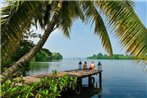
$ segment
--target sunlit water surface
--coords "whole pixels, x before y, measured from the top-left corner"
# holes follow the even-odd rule
[[[87,61],[88,65],[88,67],[93,60],[96,65],[100,61],[102,64],[103,71],[102,76],[103,77],[102,81],[103,85],[102,90],[101,92],[94,93],[96,92],[92,90],[88,91],[89,89],[87,90],[85,94],[81,93],[81,95],[77,96],[72,96],[72,98],[147,98],[147,72],[143,71],[143,67],[139,64],[133,61],[129,60],[98,60],[80,59],[63,59],[62,61],[56,62],[43,62],[31,63],[31,69],[29,72],[30,75],[36,75],[41,74],[52,73],[52,70],[57,70],[58,72],[66,70],[78,69],[79,68],[78,63],[80,61],[85,62],[83,61]],[[87,85],[88,83],[88,79],[84,77],[82,85]],[[96,80],[94,81],[98,82],[98,76],[94,76]],[[69,98],[71,98],[70,96]]]

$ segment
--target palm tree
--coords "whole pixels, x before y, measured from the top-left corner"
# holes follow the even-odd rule
[[[127,50],[130,54],[132,54],[137,57],[141,57],[145,55],[147,52],[147,32],[146,28],[141,22],[135,13],[133,9],[133,4],[135,4],[131,1],[96,1],[64,1],[60,0],[58,1],[54,1],[50,0],[52,1],[13,1],[9,2],[6,6],[2,8],[1,19],[1,26],[2,30],[1,31],[2,37],[1,41],[2,59],[2,64],[4,64],[4,61],[8,61],[5,59],[8,58],[16,49],[17,45],[19,45],[19,42],[23,39],[23,35],[30,30],[31,26],[31,25],[35,25],[37,28],[39,23],[40,27],[44,30],[44,32],[38,43],[25,55],[21,58],[15,63],[7,70],[4,71],[1,75],[0,79],[2,83],[7,79],[22,66],[27,62],[31,60],[36,53],[40,50],[52,32],[54,30],[57,28],[61,28],[66,36],[70,38],[70,31],[72,24],[75,19],[80,18],[83,22],[90,23],[94,24],[95,28],[94,27],[94,32],[101,38],[102,42],[103,45],[109,54],[111,55],[113,54],[111,45],[107,30],[102,17],[101,18],[101,13],[102,13],[107,17],[108,23],[107,25],[111,27],[113,31],[115,31],[123,46],[125,46]]]

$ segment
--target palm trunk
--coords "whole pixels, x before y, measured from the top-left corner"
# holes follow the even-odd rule
[[[53,31],[55,24],[59,21],[59,17],[62,6],[62,1],[59,0],[58,7],[53,16],[51,21],[48,25],[44,33],[37,44],[25,55],[22,57],[14,64],[0,75],[0,82],[2,83],[12,76],[13,72],[14,73],[21,67],[33,58],[36,54],[43,46],[51,33]]]

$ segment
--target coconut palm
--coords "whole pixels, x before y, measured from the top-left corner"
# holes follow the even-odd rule
[[[34,25],[37,27],[41,27],[44,32],[38,43],[25,55],[21,58],[15,63],[7,70],[1,74],[1,82],[3,82],[7,79],[22,66],[27,62],[31,60],[36,53],[41,49],[51,33],[57,28],[61,28],[63,31],[64,35],[70,38],[70,30],[73,23],[77,18],[81,19],[82,21],[87,23],[91,23],[95,26],[94,29],[94,33],[95,33],[101,38],[102,42],[103,45],[109,54],[111,55],[113,54],[111,45],[107,30],[102,17],[101,16],[103,13],[106,17],[108,22],[108,27],[112,27],[112,30],[115,31],[115,32],[123,46],[125,46],[128,52],[133,55],[140,58],[140,57],[144,56],[147,52],[147,32],[146,28],[141,22],[133,10],[134,4],[132,1],[95,1],[64,1],[60,0],[58,1],[54,1],[50,0],[52,1],[13,1],[9,2],[6,6],[2,8],[1,17],[1,26],[2,30],[1,31],[2,37],[1,41],[2,55],[2,64],[7,61],[6,58],[7,58],[15,51],[18,44],[19,46],[19,42],[23,39],[23,35],[30,30],[32,25]]]

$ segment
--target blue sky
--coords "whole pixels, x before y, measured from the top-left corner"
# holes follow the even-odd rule
[[[76,21],[75,21],[72,27],[71,34],[71,39],[66,38],[63,34],[61,30],[58,29],[53,32],[48,39],[44,46],[46,48],[53,52],[58,52],[62,54],[64,58],[69,58],[78,57],[78,58],[90,56],[94,54],[103,53],[103,54],[107,54],[107,53],[101,44],[101,40],[99,39],[97,35],[94,34],[93,30],[89,25],[85,25],[85,24],[78,20]],[[146,27],[147,27],[147,1],[143,0],[139,1],[140,0],[135,0],[135,12],[136,12],[138,16]],[[111,33],[110,34],[110,30],[108,30],[109,34],[113,49],[113,53],[121,54],[125,54],[125,50],[123,46],[121,46],[118,42],[118,40],[114,34],[113,36],[113,32]],[[2,4],[1,2],[4,0],[0,0],[0,6],[1,8]],[[33,39],[35,43],[39,40],[37,39]],[[43,31],[39,30],[37,32],[41,33]]]
[[[78,20],[79,21],[74,22],[73,27],[72,25],[71,35],[71,39],[66,38],[63,34],[62,31],[58,30],[57,30],[51,34],[49,38],[44,46],[44,47],[49,49],[50,51],[54,52],[58,52],[62,54],[65,58],[72,57],[85,57],[90,56],[94,54],[103,53],[107,53],[101,44],[101,40],[99,39],[97,35],[95,35],[92,28],[90,30],[90,26],[86,26],[85,24]],[[145,26],[147,27],[147,1],[142,1],[138,2],[139,1],[135,2],[135,11]],[[118,43],[118,39],[111,32],[110,38],[112,45],[113,49],[113,53],[118,53],[125,54],[125,49]],[[109,29],[108,32],[110,33]]]

